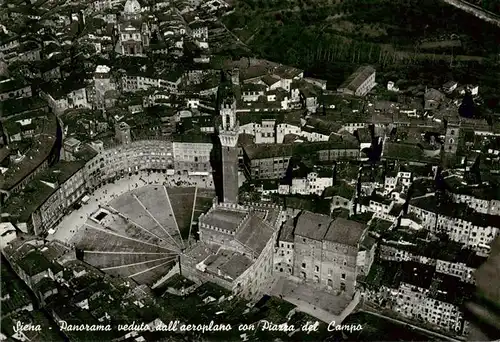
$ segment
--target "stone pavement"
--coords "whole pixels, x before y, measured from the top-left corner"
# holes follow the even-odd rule
[[[271,286],[270,294],[274,296],[279,297],[297,306],[297,310],[304,312],[326,323],[335,322],[339,324],[349,315],[357,304],[357,300],[352,300],[343,296],[338,296],[328,292],[319,290],[310,285],[304,283],[300,283],[281,277]]]
[[[127,176],[118,180],[114,183],[108,183],[97,189],[93,193],[89,195],[90,200],[80,208],[72,211],[70,214],[65,216],[56,228],[56,233],[48,235],[47,240],[57,240],[68,243],[76,232],[100,206],[106,204],[116,197],[138,187],[144,186],[150,184],[164,184],[168,187],[182,186],[186,187],[191,186],[198,186],[199,188],[212,189],[214,188],[212,176],[167,175],[162,173],[149,173],[144,172],[137,175]]]

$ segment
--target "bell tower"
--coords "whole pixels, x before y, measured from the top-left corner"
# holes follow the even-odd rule
[[[460,124],[458,123],[448,123],[446,130],[444,146],[444,152],[447,153],[452,154],[456,154],[458,146],[460,131]]]
[[[239,133],[239,126],[236,117],[236,100],[233,94],[231,94],[221,99],[220,106],[221,124],[218,128],[218,133],[221,144],[222,153],[222,162],[223,190],[222,194],[224,203],[238,203],[238,150],[237,145]]]

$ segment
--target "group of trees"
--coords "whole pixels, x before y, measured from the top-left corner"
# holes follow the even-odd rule
[[[493,13],[498,14],[500,15],[500,3],[496,0],[469,0],[469,2],[473,3],[480,6],[484,9]]]
[[[465,12],[437,0],[372,0],[345,0],[332,5],[320,1],[315,7],[302,0],[291,1],[245,0],[236,3],[234,12],[222,18],[227,27],[242,38],[256,56],[303,68],[315,77],[326,78],[332,87],[343,81],[349,72],[357,65],[367,63],[376,65],[381,77],[385,71],[397,70],[394,80],[402,79],[421,84],[442,84],[441,79],[437,80],[435,71],[437,67],[446,71],[446,77],[465,83],[481,84],[481,95],[486,97],[487,102],[496,104],[500,102],[491,92],[498,87],[498,58],[500,50],[500,30]],[[461,42],[461,47],[435,53],[431,50],[423,52],[418,49],[422,39],[439,41],[450,37],[453,33]],[[458,54],[485,57],[483,61],[468,61],[456,59]],[[353,24],[342,27],[342,21]]]

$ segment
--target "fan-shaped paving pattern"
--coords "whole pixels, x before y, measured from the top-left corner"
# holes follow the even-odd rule
[[[92,216],[75,234],[70,242],[83,251],[83,260],[114,276],[127,277],[139,283],[150,285],[167,273],[176,261],[181,250],[186,244],[180,236],[187,238],[186,229],[179,229],[178,221],[189,228],[194,211],[196,188],[166,188],[160,185],[154,186],[150,185],[130,191],[115,198],[107,204],[103,204],[101,209]]]
[[[134,190],[132,195],[135,195],[137,200],[146,212],[153,216],[156,223],[162,227],[173,239],[179,245],[183,244],[172,207],[172,206],[168,197],[167,189],[163,186],[156,187],[145,187]]]
[[[107,268],[102,269],[107,273],[119,277],[133,277],[134,275],[138,275],[144,273],[149,273],[150,268],[159,267],[164,264],[162,272],[163,274],[166,269],[168,272],[167,264],[175,260],[176,258],[166,257],[161,259],[146,261],[142,263],[133,264],[120,266],[121,267]]]
[[[89,251],[84,252],[84,261],[96,267],[103,269],[119,266],[137,264],[145,262],[150,262],[161,259],[173,257],[176,257],[176,254],[153,253],[149,254],[140,252],[135,254],[123,253],[113,253],[101,252],[97,253]]]
[[[167,188],[168,196],[170,199],[171,205],[181,234],[184,239],[188,238],[190,229],[194,203],[197,190],[193,187],[184,188],[178,187],[173,188]]]
[[[102,226],[114,233],[125,236],[152,244],[164,246],[168,248],[176,249],[176,248],[171,241],[165,241],[163,237],[156,234],[153,229],[147,229],[139,225],[119,214],[110,213],[105,218],[100,221],[100,225],[92,221],[87,224],[90,225]]]
[[[131,237],[124,236],[98,225],[97,223],[92,222],[90,223],[86,223],[82,228],[77,231],[72,240],[76,247],[83,250],[98,251],[127,252],[165,253],[170,253],[175,252],[168,248],[163,247],[156,243],[146,241],[142,241]]]
[[[144,231],[148,231],[159,238],[167,240],[178,248],[179,248],[178,241],[170,235],[168,231],[158,222],[155,217],[157,211],[157,208],[152,209],[152,212],[144,206],[133,192],[129,192],[112,200],[108,205],[110,209],[118,213],[138,228]],[[152,187],[147,187],[149,191]],[[161,208],[165,211],[169,209]]]
[[[152,285],[155,281],[159,279],[166,274],[165,269],[170,269],[174,262],[173,260],[167,259],[167,261],[162,264],[155,266],[150,267],[147,271],[142,271],[131,275],[128,277],[140,284],[145,284]]]

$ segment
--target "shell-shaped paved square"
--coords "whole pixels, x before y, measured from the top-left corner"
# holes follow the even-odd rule
[[[93,213],[71,239],[70,243],[80,250],[84,261],[114,276],[130,278],[138,283],[150,285],[166,274],[177,260],[178,256],[189,244],[193,225],[199,215],[208,209],[214,196],[213,192],[205,190],[200,191],[193,187],[182,187],[173,188],[162,185],[147,185],[132,190],[114,198],[107,203],[102,203],[97,211]]]

